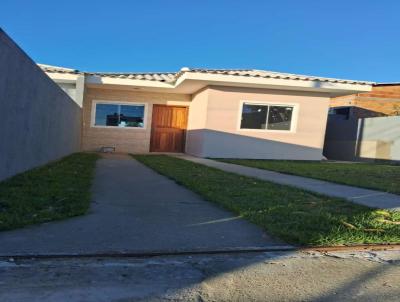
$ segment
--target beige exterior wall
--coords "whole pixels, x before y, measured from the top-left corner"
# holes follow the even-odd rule
[[[186,152],[197,156],[206,157],[288,159],[318,160],[322,158],[322,152],[329,102],[329,98],[322,94],[245,88],[209,87],[193,95],[142,92],[129,90],[122,90],[98,88],[86,88],[83,109],[83,120],[82,149],[88,151],[95,151],[104,146],[116,146],[116,152],[143,153],[149,153],[151,128],[152,104],[181,105],[189,106],[188,128],[186,140]],[[243,101],[251,102],[295,105],[293,117],[294,128],[292,132],[260,130],[240,130],[241,105]],[[146,122],[145,129],[133,128],[102,128],[92,126],[93,110],[93,102],[97,101],[112,101],[124,103],[139,103],[147,105],[145,118]]]
[[[86,151],[97,151],[104,146],[115,146],[117,152],[136,153],[149,153],[151,128],[152,104],[158,104],[188,106],[190,103],[191,96],[182,94],[159,93],[143,92],[128,90],[90,88],[86,87],[84,101],[83,112],[82,149]],[[137,128],[101,128],[92,126],[93,104],[93,100],[108,101],[112,101],[126,103],[137,103],[146,104],[145,121],[145,129]]]
[[[223,87],[211,87],[196,96],[190,107],[189,126],[186,151],[190,154],[206,157],[247,158],[290,159],[321,160],[329,102],[329,96],[322,94],[299,92]],[[243,101],[251,102],[277,104],[286,104],[295,106],[293,117],[294,128],[292,132],[284,131],[252,130],[240,130],[241,105]],[[206,110],[205,126],[199,122],[199,117],[191,111],[197,111],[201,106],[201,117]],[[198,140],[202,140],[201,148]]]

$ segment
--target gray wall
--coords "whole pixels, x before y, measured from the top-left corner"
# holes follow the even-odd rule
[[[332,115],[328,121],[324,150],[324,154],[328,159],[343,160],[385,160],[400,161],[400,116],[378,117],[356,119],[342,120]]]
[[[340,116],[334,115],[330,115],[327,122],[327,126],[326,130],[324,148],[323,153],[326,158],[334,160],[346,160],[351,161],[356,160],[356,156],[357,150],[356,150],[358,135],[358,119],[350,119],[346,120]]]
[[[61,89],[0,29],[0,164],[0,180],[4,179],[13,175],[44,164],[80,150],[81,116],[81,108]]]

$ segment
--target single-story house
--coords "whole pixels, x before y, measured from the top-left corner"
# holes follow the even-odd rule
[[[333,97],[370,91],[373,83],[369,82],[308,76],[249,69],[250,70],[200,69],[183,68],[177,72],[127,73],[83,72],[72,69],[46,65],[39,65],[46,74],[60,85],[75,101],[82,109],[82,126],[81,149],[85,151],[95,151],[107,147],[113,147],[118,152],[138,153],[159,152],[183,152],[200,157],[317,160],[321,159],[330,100]]]

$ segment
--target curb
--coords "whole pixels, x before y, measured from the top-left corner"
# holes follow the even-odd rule
[[[286,245],[282,246],[234,248],[210,250],[192,250],[170,251],[131,252],[109,252],[87,253],[75,253],[36,254],[10,254],[0,255],[0,260],[7,260],[12,259],[16,260],[37,259],[50,259],[73,258],[147,258],[165,256],[184,256],[207,255],[230,254],[252,253],[285,252],[303,252],[307,253],[314,252],[324,253],[335,252],[361,252],[384,251],[400,251],[400,244],[383,244],[379,245],[365,245],[343,246],[331,246],[309,247],[298,247]]]

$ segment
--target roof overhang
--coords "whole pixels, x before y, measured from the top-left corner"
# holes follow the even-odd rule
[[[139,90],[161,92],[192,94],[207,86],[223,86],[253,88],[285,90],[304,91],[325,93],[331,97],[371,91],[372,84],[358,83],[346,83],[326,81],[312,80],[254,77],[220,74],[213,74],[187,71],[181,74],[174,83],[145,80],[130,79],[95,75],[87,75],[85,82],[89,87],[98,88],[105,88],[109,87],[115,89]]]
[[[52,80],[58,83],[76,83],[77,80],[80,75],[80,74],[59,73],[48,73],[50,72],[46,73]]]

